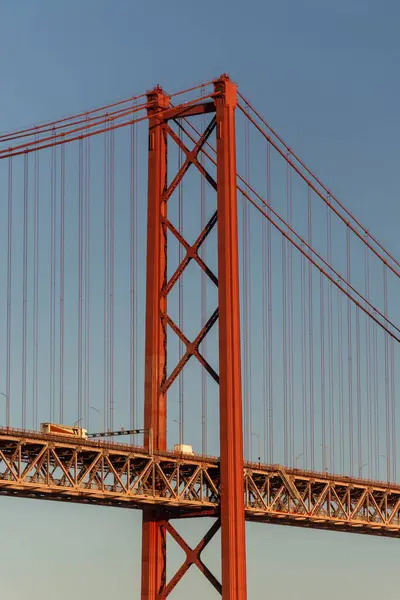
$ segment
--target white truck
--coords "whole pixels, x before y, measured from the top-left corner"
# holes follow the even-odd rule
[[[194,455],[193,449],[191,445],[181,444],[175,444],[174,447],[174,453],[179,454]]]
[[[77,437],[87,439],[87,431],[86,429],[74,426],[71,426],[46,422],[47,423],[41,423],[41,433],[49,435],[55,435],[73,437]]]

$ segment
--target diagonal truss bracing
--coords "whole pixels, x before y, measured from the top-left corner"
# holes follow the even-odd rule
[[[150,454],[144,448],[130,447],[125,445],[60,439],[33,433],[11,431],[0,433],[0,495],[15,496],[146,510],[149,506],[162,509],[163,521],[168,532],[177,540],[173,527],[166,523],[173,517],[218,516],[220,500],[220,465],[218,459],[198,456],[190,457],[167,452]],[[400,537],[400,485],[290,469],[277,465],[245,464],[244,473],[245,488],[244,501],[247,520],[395,537]],[[204,546],[192,550],[184,543],[182,547],[188,556],[184,573],[190,565],[201,565],[200,554]]]

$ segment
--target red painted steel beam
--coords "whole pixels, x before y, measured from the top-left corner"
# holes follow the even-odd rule
[[[161,294],[167,280],[167,236],[164,222],[167,205],[163,198],[167,185],[167,147],[166,134],[163,127],[162,111],[169,107],[170,101],[161,88],[157,87],[146,96],[151,105],[148,110],[149,120],[148,171],[148,207],[147,240],[146,305],[144,425],[147,432],[151,430],[153,450],[166,450],[166,394],[162,390],[166,375],[166,333],[161,316],[166,312],[166,297]],[[143,515],[142,534],[142,600],[156,600],[160,589],[165,586],[166,572],[166,537],[164,521],[153,511],[145,511]],[[149,433],[145,434],[145,445],[149,446]]]
[[[238,232],[236,178],[235,110],[237,103],[237,87],[226,77],[221,77],[215,84],[215,97],[217,132],[217,188],[218,226],[218,285],[219,307],[219,357],[220,403],[221,510],[222,600],[243,600],[247,599],[246,576],[246,556],[243,457],[242,420],[240,324],[238,247]]]
[[[182,105],[175,108],[172,108],[164,112],[163,117],[165,121],[172,119],[182,118],[215,112],[214,102],[211,101],[188,106]]]

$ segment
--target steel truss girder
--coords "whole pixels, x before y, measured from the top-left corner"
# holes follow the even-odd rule
[[[325,529],[342,530],[364,533],[400,537],[400,487],[371,481],[288,469],[281,467],[262,467],[258,469],[245,469],[245,506],[248,520],[263,521]]]
[[[0,495],[17,496],[141,509],[158,507],[171,518],[218,515],[220,496],[220,469],[218,459],[198,456],[190,457],[167,452],[150,454],[143,448],[85,440],[66,439],[25,432],[0,432]],[[400,486],[372,481],[290,469],[280,466],[247,464],[244,471],[245,489],[244,503],[247,520],[387,536],[400,538]]]
[[[82,441],[78,443],[40,436],[25,436],[21,437],[10,435],[0,435],[0,495],[14,495],[21,491],[21,495],[48,496],[60,500],[97,503],[137,508],[151,504],[195,509],[201,506],[215,507],[218,501],[219,491],[215,484],[215,475],[209,474],[210,469],[216,470],[216,465],[211,462],[182,460],[174,455],[151,455],[143,449],[119,445]]]

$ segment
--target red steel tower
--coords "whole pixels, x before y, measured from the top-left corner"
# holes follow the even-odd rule
[[[220,460],[221,494],[220,513],[216,522],[194,550],[189,547],[170,523],[169,516],[162,509],[152,508],[143,512],[142,547],[142,600],[155,600],[166,598],[191,565],[196,565],[222,595],[223,600],[242,600],[246,598],[246,571],[243,458],[238,246],[236,178],[235,110],[237,102],[236,85],[225,75],[214,82],[214,92],[201,102],[172,107],[168,97],[159,86],[148,94],[149,110],[147,269],[146,294],[145,390],[145,429],[151,433],[153,450],[166,450],[166,421],[168,389],[191,357],[195,357],[219,385],[220,411]],[[193,341],[188,340],[169,316],[167,302],[168,294],[191,260],[195,260],[218,287],[218,307]],[[168,219],[168,200],[191,165],[199,170],[217,192],[217,210],[193,244],[189,244]],[[168,123],[173,119],[175,124],[205,113],[213,114],[212,119],[190,150]],[[201,559],[201,552],[220,527],[221,532],[222,582],[218,582]],[[199,346],[211,328],[219,320],[219,373],[217,374],[200,353]],[[166,581],[166,538],[167,532],[177,541],[186,553],[186,561],[170,581]],[[218,279],[203,262],[197,251],[215,225],[217,229],[218,241]],[[186,256],[172,277],[167,278],[167,261],[168,257],[167,232],[172,233],[186,249]],[[167,336],[170,328],[185,344],[185,355],[167,377]],[[199,154],[214,129],[216,133],[217,166],[215,179],[207,172],[199,158]],[[171,141],[177,144],[185,156],[185,162],[169,183],[167,173],[168,145]],[[147,433],[145,442],[148,446],[151,438]]]

